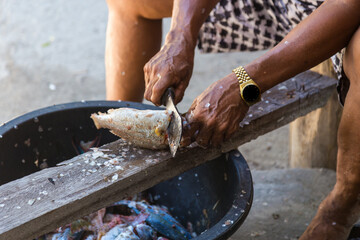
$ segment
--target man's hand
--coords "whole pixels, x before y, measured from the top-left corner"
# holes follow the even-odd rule
[[[186,43],[186,40],[178,39],[178,40],[167,42],[162,48],[144,67],[145,79],[145,85],[146,87],[144,97],[156,105],[161,105],[161,98],[167,88],[171,87],[174,88],[175,98],[175,104],[179,103],[183,98],[185,90],[189,83],[192,74],[194,57],[194,45]]]
[[[174,0],[173,4],[172,19],[170,30],[166,37],[165,43],[162,49],[144,66],[145,78],[145,92],[144,97],[156,105],[161,105],[161,98],[167,88],[172,87],[175,92],[175,104],[179,103],[183,98],[185,90],[188,85],[193,70],[194,52],[200,28],[208,16],[210,12],[220,0]]]
[[[212,145],[213,146],[218,146],[225,140],[229,139],[232,134],[239,129],[239,125],[249,108],[241,98],[239,91],[239,85],[235,75],[232,73],[211,85],[200,95],[196,98],[187,113],[185,118],[188,120],[189,126],[184,128],[184,134],[182,144],[184,146],[188,145],[195,140],[199,145],[204,146]]]

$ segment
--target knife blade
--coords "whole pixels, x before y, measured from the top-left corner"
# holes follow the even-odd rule
[[[168,88],[162,97],[162,104],[165,105],[167,110],[172,112],[171,120],[167,130],[169,147],[170,147],[170,151],[172,155],[174,158],[180,143],[182,135],[182,127],[183,129],[181,116],[180,114],[174,103],[174,95],[175,97],[174,91],[172,88]]]

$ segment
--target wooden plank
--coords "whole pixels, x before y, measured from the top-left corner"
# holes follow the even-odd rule
[[[336,169],[337,157],[337,131],[342,113],[342,108],[339,102],[337,93],[335,90],[324,107],[315,110],[304,116],[297,119],[290,124],[290,157],[289,161],[291,167],[314,168],[323,168]],[[330,77],[337,79],[337,77],[332,65],[331,59],[328,60],[311,69],[311,70]]]
[[[179,150],[175,158],[171,158],[170,151],[155,151],[136,148],[120,140],[104,146],[95,151],[89,152],[62,163],[56,167],[45,169],[25,177],[0,186],[0,240],[32,239],[80,217],[97,210],[123,198],[144,190],[160,182],[168,179],[218,156],[268,132],[287,124],[296,118],[324,105],[335,89],[336,81],[312,72],[305,72],[275,87],[263,95],[263,101],[251,107],[249,114],[242,123],[242,128],[228,141],[219,148],[204,149],[199,147],[190,147]]]

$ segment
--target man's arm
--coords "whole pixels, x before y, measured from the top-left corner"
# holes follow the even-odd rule
[[[248,73],[259,85],[263,92],[270,88],[287,79],[316,65],[330,57],[338,51],[345,47],[360,24],[360,0],[327,0],[317,9],[289,33],[279,44],[259,58],[246,66],[245,68]]]
[[[177,103],[182,100],[185,90],[188,85],[192,73],[193,67],[194,52],[196,45],[199,30],[211,11],[219,0],[174,0],[171,26],[170,30],[166,37],[164,45],[158,54],[157,54],[144,66],[146,88],[144,96],[148,100],[157,105],[161,105],[161,98],[163,94],[168,87],[173,87],[175,90],[175,102]]]
[[[185,39],[193,49],[195,48],[199,31],[202,25],[214,7],[220,0],[175,0],[173,10],[172,16],[173,20],[172,19],[170,30],[166,38],[165,43],[173,41],[180,37]]]
[[[245,66],[245,68],[250,77],[258,84],[263,92],[293,76],[314,66],[333,55],[335,53],[345,47],[360,24],[360,0],[327,0],[323,4],[296,27],[276,46],[262,56]],[[208,88],[198,97],[194,101],[187,114],[191,128],[186,130],[184,145],[191,143],[190,139],[195,140],[202,145],[218,145],[224,140],[228,139],[235,131],[239,129],[239,124],[243,118],[248,108],[240,96],[238,81],[234,73],[231,73]]]

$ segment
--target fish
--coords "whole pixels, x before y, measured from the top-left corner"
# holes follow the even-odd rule
[[[135,231],[136,231],[138,235],[141,240],[151,240],[156,239],[156,234],[154,230],[149,226],[143,223],[142,223],[135,225]]]
[[[134,227],[132,226],[127,226],[123,224],[122,225],[118,225],[111,229],[106,235],[101,238],[101,240],[141,240],[134,232]]]
[[[119,108],[117,109],[109,109],[106,114],[100,112],[91,114],[91,117],[97,129],[104,128],[110,129],[110,132],[131,143],[136,146],[151,149],[164,149],[169,148],[167,131],[173,114],[170,110],[141,110],[130,108]]]
[[[52,240],[68,240],[71,234],[70,232],[70,228],[66,228],[64,232],[59,233],[52,236]]]
[[[144,199],[142,200],[137,201],[131,200],[122,200],[112,204],[110,207],[101,209],[95,212],[64,226],[59,228],[55,231],[36,239],[37,240],[96,240],[94,239],[103,240],[185,240],[192,239],[193,234],[186,229],[173,217],[170,214],[165,206],[152,205]]]
[[[152,229],[170,239],[179,240],[185,240],[192,239],[192,235],[173,217],[168,213],[166,209],[156,205],[151,205],[144,201],[139,202],[137,201],[126,200],[122,200],[113,204],[116,206],[126,206],[131,209],[134,213],[138,215],[146,213],[146,217],[145,221]]]

